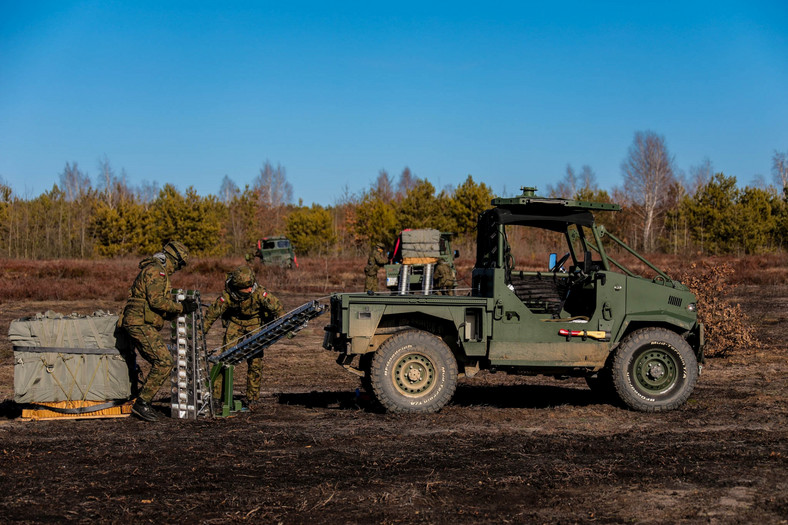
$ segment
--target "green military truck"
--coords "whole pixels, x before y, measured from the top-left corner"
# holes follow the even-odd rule
[[[426,229],[408,229],[401,232],[396,241],[390,256],[390,263],[384,266],[387,288],[392,291],[418,291],[423,289],[424,275],[428,265],[421,261],[409,261],[407,255],[403,255],[407,250],[402,248],[407,245],[409,237],[422,240],[430,238],[434,233],[434,253],[428,254],[444,260],[456,277],[456,270],[454,264],[454,260],[459,257],[459,252],[452,249],[452,241],[453,233]],[[403,274],[408,276],[407,286],[402,286],[400,279]]]
[[[391,412],[436,412],[452,398],[459,375],[473,377],[480,369],[517,374],[585,378],[591,390],[615,396],[631,409],[652,412],[676,409],[690,397],[703,363],[704,329],[697,317],[695,295],[684,285],[669,277],[595,222],[594,214],[618,211],[620,207],[613,204],[537,197],[534,188],[524,188],[520,197],[492,199],[493,207],[480,215],[477,233],[477,252],[470,296],[335,294],[330,299],[331,320],[322,346],[339,353],[337,362],[358,376],[385,409]],[[551,255],[541,271],[520,269],[513,253],[528,261],[526,246],[538,244],[562,256]],[[631,255],[640,268],[653,272],[653,276],[641,277],[612,256]]]
[[[258,239],[253,256],[259,258],[264,265],[275,265],[290,268],[297,268],[298,264],[294,249],[290,241],[285,236],[275,236]]]

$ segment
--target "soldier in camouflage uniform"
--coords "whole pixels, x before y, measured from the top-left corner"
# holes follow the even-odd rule
[[[254,273],[250,267],[242,266],[229,273],[225,282],[225,290],[208,309],[204,319],[204,331],[207,333],[216,320],[220,318],[225,329],[223,345],[232,345],[237,340],[255,331],[261,326],[280,317],[284,312],[280,302],[275,296],[257,284]],[[261,386],[263,364],[261,356],[247,360],[246,403],[254,403],[258,398]],[[214,383],[214,397],[218,399],[222,389],[222,375]]]
[[[444,295],[454,295],[454,289],[456,285],[454,275],[452,269],[443,258],[438,260],[433,273],[433,286],[435,294]]]
[[[385,247],[382,243],[377,243],[370,252],[367,265],[364,270],[366,278],[365,279],[365,291],[371,291],[376,292],[378,289],[378,270],[388,263],[388,259],[384,251]]]
[[[143,358],[151,364],[151,369],[132,408],[134,414],[146,421],[155,421],[157,417],[150,404],[159,389],[169,376],[174,363],[169,351],[158,332],[163,327],[165,319],[170,319],[182,313],[195,312],[199,305],[192,298],[188,298],[181,304],[172,300],[169,276],[186,265],[189,255],[188,248],[178,241],[173,241],[166,244],[161,251],[141,261],[139,265],[140,271],[130,288],[129,297],[123,312],[121,324],[132,340],[134,346]]]

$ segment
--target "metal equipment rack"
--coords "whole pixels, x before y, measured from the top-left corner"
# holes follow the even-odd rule
[[[196,419],[201,416],[212,416],[212,394],[208,384],[207,365],[207,349],[203,327],[202,311],[199,307],[195,312],[185,315],[179,315],[172,322],[171,349],[175,363],[171,375],[171,417],[183,419]],[[173,300],[181,302],[187,297],[191,297],[200,305],[200,295],[198,290],[172,290]]]

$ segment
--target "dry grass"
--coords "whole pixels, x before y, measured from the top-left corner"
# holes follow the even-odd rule
[[[659,267],[667,269],[669,275],[700,274],[707,272],[711,268],[724,265],[731,270],[726,273],[724,281],[729,285],[747,284],[752,285],[771,285],[788,284],[788,254],[784,253],[742,257],[724,256],[713,257],[668,255],[654,256],[651,260]]]
[[[129,287],[138,272],[139,259],[123,259],[92,261],[80,260],[63,260],[45,261],[4,259],[0,268],[0,302],[16,301],[76,300],[101,298],[122,301],[127,297]],[[284,268],[263,266],[257,262],[253,263],[259,282],[271,290],[290,293],[313,293],[320,296],[343,291],[359,291],[363,289],[363,268],[366,261],[360,258],[313,257],[299,259],[299,268],[290,270]],[[223,289],[226,274],[234,268],[245,263],[241,258],[205,258],[194,260],[183,270],[173,275],[171,281],[174,287],[200,290],[209,293],[217,293]]]
[[[70,300],[91,299],[99,297],[116,300],[121,300],[126,297],[129,286],[137,270],[137,261],[125,260],[103,261],[68,260],[43,261],[23,260],[9,260],[5,259],[0,272],[0,302],[24,300],[36,301],[41,300]]]
[[[123,300],[138,269],[139,259],[123,259],[92,261],[80,260],[37,261],[33,260],[3,259],[0,268],[0,301],[23,300],[79,300],[99,297],[116,300]],[[258,261],[253,264],[260,283],[275,291],[324,295],[334,292],[363,290],[363,269],[366,262],[364,257],[329,257],[299,257],[299,268],[291,270],[261,265]],[[722,257],[696,259],[680,256],[651,254],[648,259],[672,276],[700,276],[723,264],[728,268],[723,279],[717,278],[722,286],[734,286],[739,284],[766,285],[788,284],[788,254],[779,254],[738,258]],[[173,286],[217,292],[222,289],[226,273],[245,262],[239,258],[203,258],[193,260],[189,266],[172,277]],[[459,286],[464,287],[470,286],[474,254],[467,248],[457,262]],[[626,261],[638,273],[647,275],[650,271],[644,264]],[[535,259],[534,270],[546,266],[547,256]]]

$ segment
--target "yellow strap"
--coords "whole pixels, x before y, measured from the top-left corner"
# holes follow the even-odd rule
[[[90,390],[97,374],[98,370],[99,367],[104,359],[101,357],[99,357],[99,362],[95,368],[94,369],[93,375],[88,383],[86,391],[83,394],[82,400],[85,401],[87,396],[87,394]],[[84,363],[85,359],[83,354],[82,359]]]
[[[68,400],[70,400],[70,395],[63,386],[60,382],[55,374],[51,374],[56,384],[61,390]],[[45,369],[49,366],[47,362],[43,356],[40,359]],[[66,368],[68,368],[67,366],[66,364]],[[60,354],[57,355],[60,356]],[[54,363],[53,365],[54,369]]]

